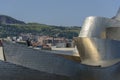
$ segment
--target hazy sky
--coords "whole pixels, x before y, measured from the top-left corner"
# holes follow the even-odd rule
[[[81,26],[84,19],[88,16],[98,16],[111,17],[115,15],[117,11],[120,6],[120,0],[0,0],[0,14],[6,15],[10,16],[19,20],[22,20],[26,22],[36,22],[46,24],[54,25],[71,26]]]

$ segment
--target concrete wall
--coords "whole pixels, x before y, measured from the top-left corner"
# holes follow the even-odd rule
[[[0,60],[4,60],[2,61],[6,60],[4,58],[3,50],[3,47],[0,47]]]

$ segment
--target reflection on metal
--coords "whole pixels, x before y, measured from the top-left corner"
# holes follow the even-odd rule
[[[84,23],[80,32],[79,37],[75,38],[75,42],[79,53],[80,54],[81,62],[81,63],[89,65],[101,66],[104,67],[112,65],[120,61],[120,34],[119,36],[120,32],[120,10],[119,10],[116,16],[111,19],[102,17],[95,17],[93,16],[87,17]]]
[[[111,19],[100,17],[93,17],[93,16],[86,18],[79,35],[80,36],[74,39],[77,49],[75,48],[75,52],[77,52],[80,54],[74,58],[73,54],[72,54],[68,56],[66,52],[62,52],[62,54],[56,53],[53,54],[53,52],[41,50],[36,50],[28,48],[24,45],[22,45],[5,41],[3,43],[5,58],[4,57],[4,54],[0,56],[0,60],[4,59],[3,58],[10,64],[7,64],[3,61],[4,62],[0,61],[0,72],[1,71],[0,75],[0,79],[5,80],[9,80],[11,79],[18,80],[39,78],[34,80],[41,80],[39,79],[46,80],[57,80],[55,79],[64,80],[113,80],[120,80],[120,31],[120,10],[119,10],[116,16]],[[40,73],[32,72],[31,73],[33,78],[31,78],[26,69],[27,68],[31,69],[32,70],[35,70]],[[26,67],[24,71],[25,72],[21,72],[22,67]],[[29,75],[23,76],[23,75],[19,77],[19,76],[18,75],[25,74],[24,73]],[[21,66],[21,68],[17,68],[17,64]],[[35,77],[34,75],[41,75]],[[43,72],[47,73],[48,74],[43,74]],[[2,59],[1,59],[1,56],[3,56]],[[14,71],[10,71],[14,69]],[[17,75],[13,75],[15,74],[19,74]],[[14,66],[9,66],[11,65],[13,65]],[[3,54],[4,53],[0,53],[1,54]]]

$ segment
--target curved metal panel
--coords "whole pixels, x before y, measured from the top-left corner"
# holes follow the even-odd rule
[[[111,19],[102,17],[98,17],[90,16],[85,19],[85,22],[84,22],[78,38],[75,39],[75,41],[78,51],[80,55],[81,61],[81,63],[89,65],[98,65],[102,66],[106,67],[104,66],[109,66],[114,64],[119,61],[120,61],[120,53],[119,55],[120,49],[120,34],[119,36],[120,32],[120,21],[115,18],[116,19]]]

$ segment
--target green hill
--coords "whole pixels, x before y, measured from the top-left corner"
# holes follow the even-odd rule
[[[0,15],[0,24],[25,24],[23,21],[17,20],[11,17],[4,15]]]
[[[5,19],[2,19],[0,15],[0,37],[14,36],[18,36],[22,33],[30,33],[36,35],[46,35],[58,37],[64,37],[72,39],[74,37],[78,36],[78,34],[80,31],[80,27],[74,26],[70,27],[60,26],[49,25],[36,23],[26,23],[22,21],[20,21],[8,16],[4,16]]]

